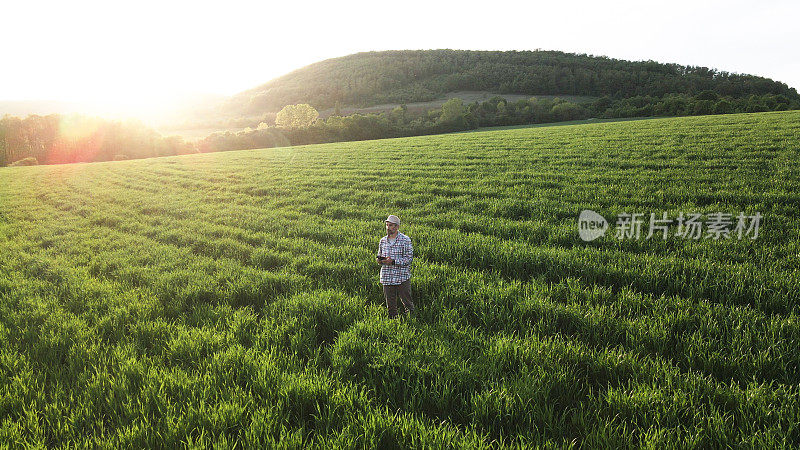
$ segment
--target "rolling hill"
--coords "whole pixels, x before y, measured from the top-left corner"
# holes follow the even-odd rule
[[[622,98],[638,96],[662,97],[669,94],[695,95],[703,91],[711,91],[721,96],[782,95],[793,101],[800,101],[797,91],[783,83],[752,75],[733,74],[713,69],[647,61],[634,62],[602,57],[553,51],[522,51],[407,50],[360,53],[315,63],[230,98],[219,110],[229,116],[247,116],[279,111],[286,104],[308,103],[320,110],[336,107],[366,107],[388,103],[398,104],[430,101],[445,98],[448,93],[460,91],[483,91],[501,94],[536,95],[562,95]]]

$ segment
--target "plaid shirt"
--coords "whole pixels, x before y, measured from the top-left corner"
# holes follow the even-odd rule
[[[398,285],[411,278],[411,273],[410,271],[413,258],[413,250],[411,238],[399,232],[398,233],[394,244],[390,244],[386,235],[380,241],[378,251],[378,256],[387,256],[394,261],[394,265],[381,265],[380,278],[380,283],[384,285]]]

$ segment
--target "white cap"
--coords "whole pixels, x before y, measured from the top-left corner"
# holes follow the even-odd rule
[[[396,224],[399,226],[400,224],[400,219],[395,215],[389,215],[385,221],[386,222],[388,222]]]

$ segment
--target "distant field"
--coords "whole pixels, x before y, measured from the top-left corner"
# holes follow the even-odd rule
[[[172,447],[179,445],[321,447],[600,447],[794,447],[800,445],[800,180],[800,111],[528,128],[90,164],[1,168],[0,178],[0,442],[12,445]],[[610,219],[622,213],[761,213],[763,218],[758,239],[616,239],[612,233],[588,244],[578,237],[577,217],[586,208]],[[415,247],[413,289],[419,315],[396,321],[387,320],[373,257],[388,213],[398,214]]]

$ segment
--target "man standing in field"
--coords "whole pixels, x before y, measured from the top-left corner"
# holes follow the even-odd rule
[[[397,297],[399,296],[407,314],[413,313],[415,308],[411,298],[410,280],[411,274],[410,270],[413,258],[413,249],[411,239],[399,231],[400,220],[396,215],[389,215],[385,222],[387,235],[380,240],[376,261],[381,265],[380,282],[383,286],[383,290],[389,317],[394,319],[397,315]]]

